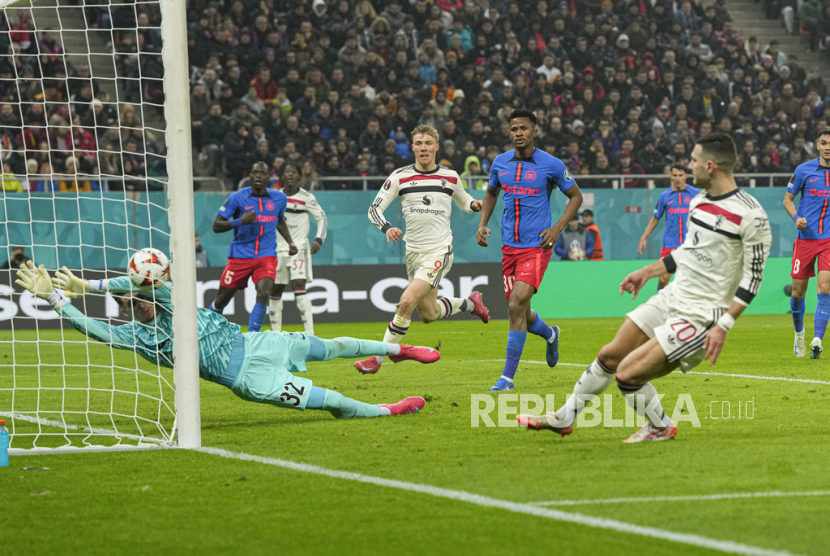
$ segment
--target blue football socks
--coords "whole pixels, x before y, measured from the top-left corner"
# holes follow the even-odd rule
[[[267,313],[267,306],[257,302],[250,314],[248,332],[258,332],[261,328],[265,317]]]
[[[815,329],[814,336],[822,340],[826,330],[828,322],[830,319],[830,293],[818,293],[818,304],[814,318],[814,323]]]
[[[791,307],[793,324],[795,332],[798,333],[802,332],[804,328],[803,324],[805,311],[805,300],[803,299],[797,301],[791,297],[790,303]]]
[[[208,309],[213,312],[217,313],[221,315],[222,313],[222,311],[215,308],[214,303],[215,302],[212,302],[209,307]]]
[[[528,332],[536,335],[541,337],[546,340],[549,340],[553,334],[553,330],[551,326],[547,325],[535,311],[532,312],[536,317],[535,321],[528,328]]]
[[[516,372],[523,350],[527,335],[527,332],[509,331],[506,353],[506,360],[502,376],[505,378],[512,380]]]

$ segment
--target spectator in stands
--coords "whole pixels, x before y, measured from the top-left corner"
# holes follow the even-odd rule
[[[239,123],[225,133],[222,143],[226,159],[226,167],[228,175],[234,184],[238,184],[241,180],[247,168],[246,163],[247,158],[254,151],[254,146],[249,138],[249,132],[247,128],[244,124]]]
[[[560,234],[554,247],[554,252],[561,257],[561,260],[566,261],[588,260],[592,256],[594,249],[594,244],[593,237],[579,221],[579,216],[575,214],[569,224]]]
[[[7,163],[3,163],[3,172],[0,176],[0,189],[7,193],[23,193],[24,191],[22,184],[19,178],[14,175],[9,164]]]
[[[638,152],[636,159],[637,163],[641,166],[645,174],[650,175],[654,175],[661,174],[664,167],[667,162],[666,157],[656,149],[654,137],[650,135],[643,140],[643,146],[642,150]]]
[[[226,135],[230,129],[230,125],[228,120],[222,113],[222,109],[220,103],[214,103],[210,106],[208,116],[204,118],[200,127],[200,133],[202,149],[201,159],[204,163],[206,175],[213,175],[217,172],[221,149],[222,144]]]
[[[58,192],[89,192],[101,190],[100,184],[97,180],[85,179],[81,176],[78,170],[79,164],[78,159],[73,156],[70,156],[65,159],[65,168],[63,173],[57,177]]]
[[[319,183],[317,179],[317,173],[315,167],[309,160],[305,160],[301,166],[300,187],[301,187],[309,191],[315,190],[319,188]]]
[[[206,268],[211,266],[209,261],[207,252],[203,246],[201,246],[199,233],[194,235],[195,237],[196,268]]]
[[[385,137],[381,131],[379,122],[377,118],[373,117],[367,121],[366,129],[361,135],[359,141],[359,148],[361,153],[368,153],[376,155],[382,154]]]
[[[25,248],[21,246],[12,247],[9,259],[0,265],[0,269],[6,270],[7,269],[16,269],[30,260],[25,251]]]
[[[632,161],[632,157],[630,151],[626,150],[622,150],[619,154],[619,173],[626,175],[643,175],[645,170],[637,163]],[[623,187],[627,189],[632,188],[642,188],[646,186],[645,180],[640,178],[626,178],[623,183]]]
[[[603,256],[602,241],[600,230],[594,222],[594,216],[591,209],[584,209],[581,214],[581,223],[592,237],[594,248],[589,257],[590,261],[604,260]]]
[[[605,176],[618,174],[614,168],[610,166],[608,154],[602,153],[596,156],[595,166],[591,172],[591,176]],[[592,179],[586,182],[586,187],[595,188],[610,188],[614,187],[614,180],[607,178],[601,179]]]

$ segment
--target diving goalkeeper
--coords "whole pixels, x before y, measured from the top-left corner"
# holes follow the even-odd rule
[[[434,349],[341,337],[330,341],[303,333],[278,333],[272,332],[240,333],[240,326],[231,323],[222,316],[206,309],[198,309],[199,371],[201,378],[227,387],[244,400],[300,410],[311,409],[326,410],[339,419],[400,415],[417,412],[425,406],[425,399],[411,396],[395,404],[367,404],[346,397],[337,392],[314,386],[311,380],[295,376],[291,372],[305,372],[307,361],[324,361],[336,358],[354,358],[367,355],[385,355],[394,361],[413,360],[431,364],[441,357]],[[169,283],[156,290],[135,288],[127,276],[90,282],[76,277],[64,266],[51,280],[43,264],[38,269],[30,260],[17,271],[17,284],[38,297],[47,300],[55,311],[80,332],[115,349],[131,350],[152,362],[168,368],[173,368],[173,340],[171,287]],[[67,297],[78,297],[91,292],[111,292],[122,310],[133,322],[116,326],[88,317],[71,305]]]

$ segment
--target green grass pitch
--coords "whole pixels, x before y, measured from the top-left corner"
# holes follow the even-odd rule
[[[471,394],[484,394],[500,373],[507,333],[506,322],[443,321],[428,326],[415,322],[406,341],[431,346],[441,343],[442,361],[429,367],[415,363],[386,364],[377,375],[362,376],[344,360],[310,364],[307,376],[317,384],[366,402],[393,402],[411,394],[429,400],[422,413],[398,418],[340,421],[323,412],[297,412],[244,402],[222,387],[201,381],[204,446],[479,494],[511,502],[582,501],[548,508],[791,553],[817,555],[830,553],[827,529],[830,495],[693,500],[661,500],[587,504],[585,500],[710,495],[737,493],[830,491],[830,384],[677,373],[654,382],[669,413],[680,394],[690,394],[701,422],[699,429],[682,422],[675,441],[628,446],[621,443],[634,428],[582,428],[567,437],[515,428],[471,428]],[[711,549],[521,514],[444,498],[182,450],[13,456],[10,469],[0,469],[0,552],[3,556],[53,554],[499,554],[516,553],[648,555],[719,553]],[[829,361],[793,358],[791,320],[783,316],[742,317],[730,335],[718,366],[701,365],[695,371],[830,381]],[[584,368],[565,364],[588,364],[621,323],[621,319],[558,321],[563,331],[559,367],[522,362],[515,393],[554,394],[560,404]],[[19,349],[8,334],[0,336],[0,364],[13,359],[22,366],[63,359],[60,342]],[[318,325],[317,334],[326,338],[347,335],[380,340],[385,324]],[[722,419],[724,400],[736,416],[738,403],[754,402],[753,418]],[[544,361],[544,342],[530,336],[523,355],[527,361]],[[113,361],[109,349],[95,349],[90,356],[104,368]],[[623,417],[625,403],[613,386],[614,417]],[[9,367],[0,368],[0,386],[8,383]],[[78,360],[84,356],[68,347],[66,358]],[[59,333],[41,332],[43,339],[60,340]],[[50,471],[23,471],[23,467],[49,467]]]

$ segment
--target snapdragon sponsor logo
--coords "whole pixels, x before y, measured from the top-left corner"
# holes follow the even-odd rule
[[[516,416],[520,414],[541,415],[553,412],[558,409],[554,395],[549,394],[544,397],[534,394],[512,394],[506,393],[495,396],[488,394],[471,394],[471,427],[476,428],[481,426],[514,428],[519,426]],[[580,428],[602,426],[607,428],[638,427],[645,425],[647,417],[655,421],[661,418],[657,406],[662,405],[663,393],[646,405],[644,395],[635,396],[637,407],[645,408],[641,415],[621,397],[610,394],[600,396],[588,395],[579,397],[585,402],[584,409],[579,413],[574,422],[575,426]],[[671,412],[663,405],[664,410],[674,423],[689,422],[694,427],[702,427],[701,420],[706,421],[734,420],[738,419],[751,420],[755,417],[754,397],[749,400],[714,400],[708,401],[703,412],[699,412],[691,394],[680,394]],[[624,406],[624,417],[619,418],[620,410],[615,411],[615,406]],[[566,398],[561,398],[563,404]]]
[[[446,211],[439,209],[435,209],[415,208],[411,208],[409,213],[429,214],[440,215],[444,215]]]

